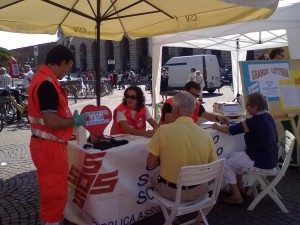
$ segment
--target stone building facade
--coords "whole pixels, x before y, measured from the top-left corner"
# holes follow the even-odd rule
[[[130,70],[139,71],[142,69],[151,69],[152,60],[151,49],[151,39],[145,38],[134,40],[125,37],[120,42],[105,40],[100,40],[100,64],[101,70],[105,75],[111,71],[116,70]],[[92,39],[71,37],[67,37],[67,42],[63,43],[68,46],[73,53],[75,58],[75,62],[72,69],[72,72],[78,72],[90,70],[95,71],[95,57],[96,41]],[[11,50],[12,54],[17,60],[21,68],[26,64],[30,64],[32,68],[38,67],[44,63],[48,51],[59,42],[55,42],[51,43],[43,44],[38,45],[38,56],[34,56],[34,46],[27,47]],[[227,65],[230,69],[231,65],[231,56],[229,51],[223,51],[204,49],[178,48],[164,47],[162,53],[162,66],[169,58],[176,56],[181,56],[201,54],[212,54],[217,55],[221,67]],[[262,50],[260,51],[251,51],[250,58],[248,56],[248,60],[257,59],[258,55],[265,51]]]

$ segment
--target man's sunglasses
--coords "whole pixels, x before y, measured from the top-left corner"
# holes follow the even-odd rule
[[[129,99],[129,98],[133,100],[137,99],[137,96],[131,95],[125,95],[125,98],[128,99]]]

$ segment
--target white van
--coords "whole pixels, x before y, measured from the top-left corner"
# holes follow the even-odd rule
[[[195,68],[196,70],[200,70],[203,75],[205,84],[204,90],[208,91],[209,93],[213,93],[217,89],[222,87],[221,81],[221,77],[219,65],[217,57],[214,55],[194,55],[192,56],[188,56],[174,57],[167,61],[163,67],[167,69],[169,76],[169,80],[168,84],[170,90],[182,90],[184,86],[188,80],[191,73],[191,68]]]

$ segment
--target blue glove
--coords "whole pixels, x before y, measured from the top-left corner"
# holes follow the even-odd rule
[[[85,114],[83,114],[79,115],[78,110],[75,110],[73,115],[74,125],[74,126],[78,126],[85,125],[87,115]]]

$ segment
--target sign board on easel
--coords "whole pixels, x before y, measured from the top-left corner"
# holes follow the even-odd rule
[[[250,61],[240,62],[240,66],[243,90],[244,97],[254,92],[259,92],[266,96],[268,103],[268,107],[270,112],[275,119],[281,121],[289,121],[291,125],[294,134],[297,140],[298,146],[300,146],[300,138],[297,127],[295,123],[294,117],[300,114],[300,60],[272,60],[268,61]],[[295,161],[296,165],[300,166],[300,154],[298,150]]]

